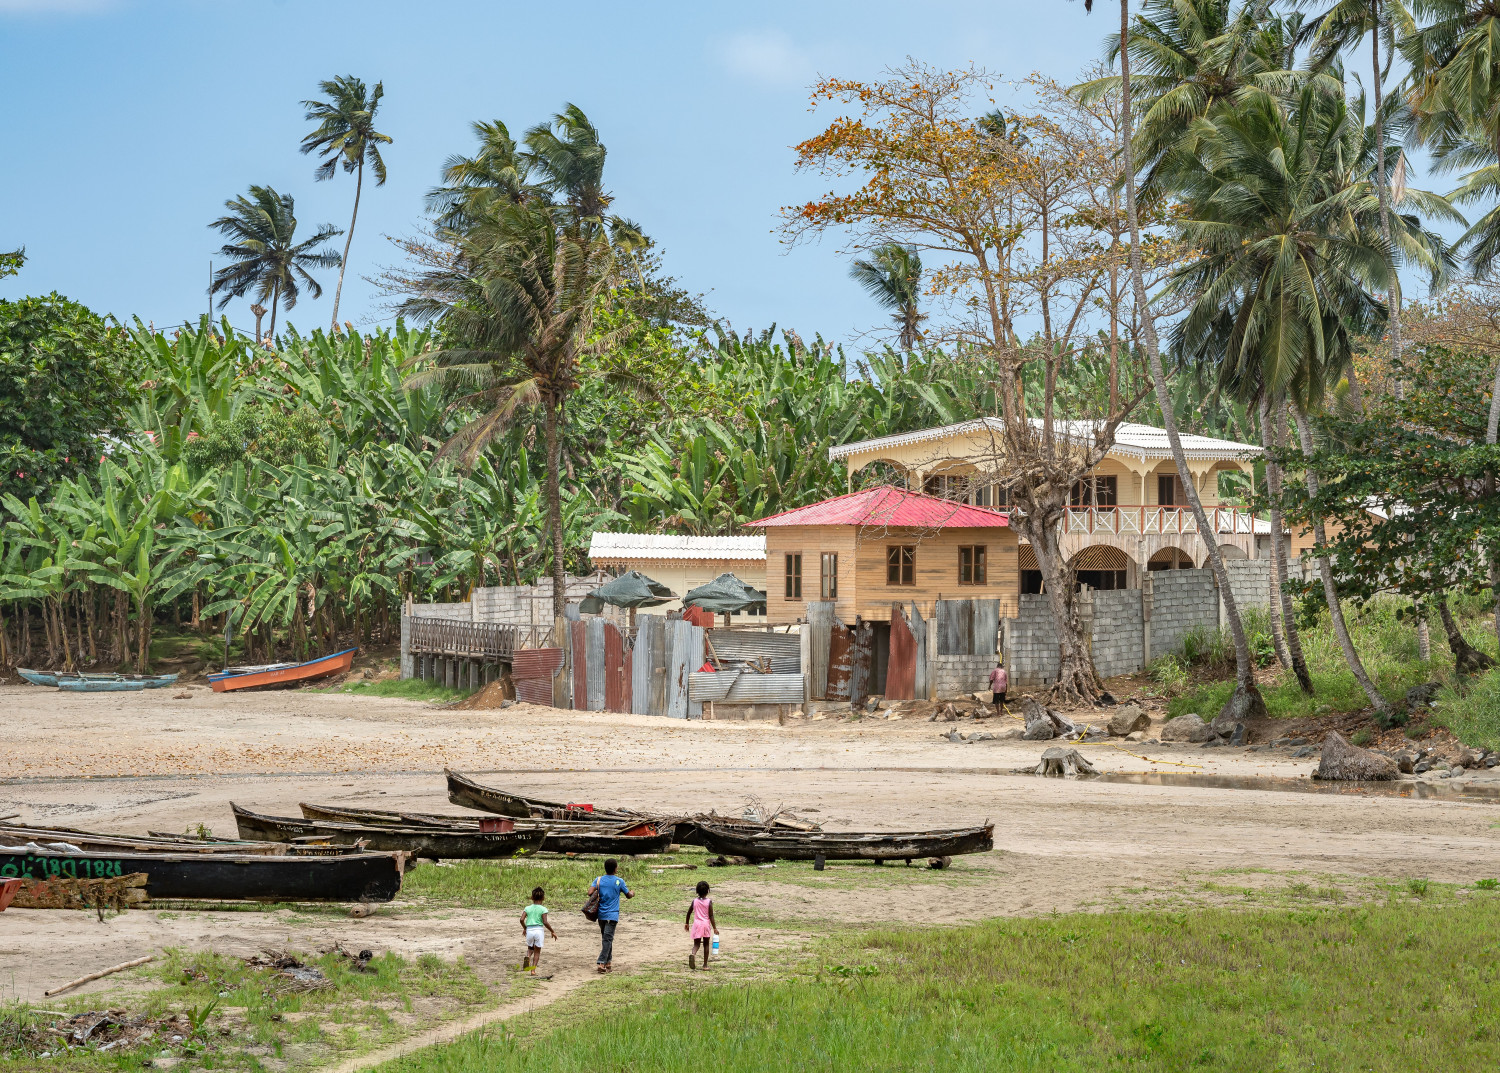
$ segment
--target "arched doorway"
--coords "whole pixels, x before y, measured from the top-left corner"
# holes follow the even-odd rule
[[[1095,590],[1126,589],[1130,562],[1125,552],[1115,546],[1093,545],[1083,549],[1070,561],[1076,572],[1076,582],[1079,587],[1086,585]]]
[[[1194,563],[1191,557],[1187,553],[1176,547],[1165,547],[1153,554],[1147,563],[1148,571],[1194,568]]]
[[[1249,558],[1247,551],[1237,545],[1228,543],[1219,545],[1219,548],[1222,558],[1226,560],[1240,560]]]

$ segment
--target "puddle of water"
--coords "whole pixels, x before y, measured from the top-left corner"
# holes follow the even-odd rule
[[[1086,777],[1088,781],[1174,787],[1189,787],[1303,793],[1374,796],[1416,799],[1440,798],[1500,801],[1500,785],[1447,785],[1422,781],[1332,781],[1266,776],[1152,772],[1148,773],[1108,773]]]

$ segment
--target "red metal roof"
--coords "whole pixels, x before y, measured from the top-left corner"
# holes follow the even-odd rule
[[[928,528],[984,528],[1009,526],[1007,513],[888,486],[880,486],[787,511],[748,523],[752,526],[796,526],[847,525]]]

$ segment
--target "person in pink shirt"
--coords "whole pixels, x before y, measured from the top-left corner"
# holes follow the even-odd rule
[[[1008,675],[1002,664],[998,659],[996,665],[990,673],[989,679],[993,703],[996,715],[1006,714],[1006,697],[1008,686]]]
[[[706,881],[700,881],[696,886],[696,896],[692,901],[688,909],[685,920],[685,930],[689,931],[693,944],[693,953],[690,953],[688,961],[690,969],[696,969],[695,959],[701,943],[702,961],[702,968],[707,969],[709,964],[711,944],[711,936],[718,933],[712,901],[708,896],[710,888]]]

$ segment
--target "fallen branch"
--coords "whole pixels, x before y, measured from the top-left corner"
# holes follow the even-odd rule
[[[149,954],[139,958],[83,976],[61,987],[43,992],[45,997],[53,997],[88,983],[118,972],[145,964],[155,959],[155,954]]]
[[[1169,764],[1180,766],[1199,768],[1204,766],[1199,764],[1158,759],[1149,757],[1134,753],[1115,744],[1106,742],[1105,744],[1112,748],[1131,756],[1153,764]]]

